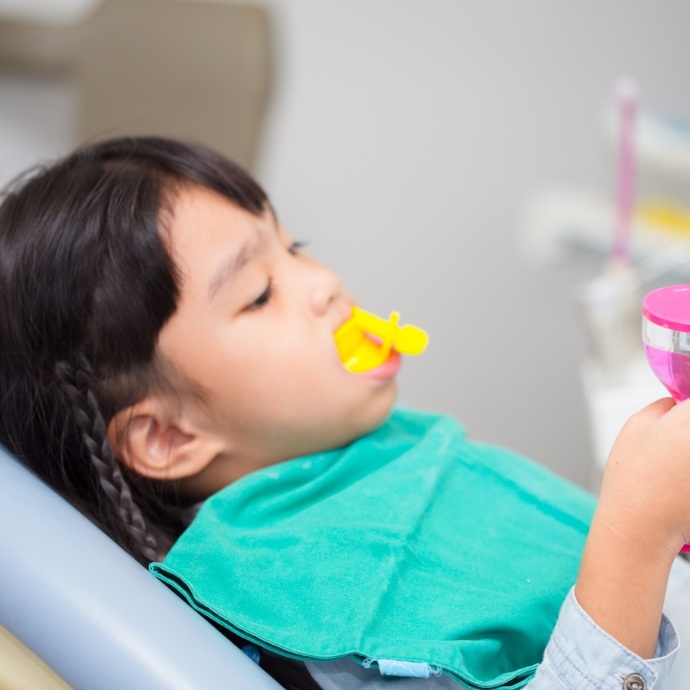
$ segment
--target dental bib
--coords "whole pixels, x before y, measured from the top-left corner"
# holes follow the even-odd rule
[[[299,458],[252,473],[211,497],[162,563],[152,563],[149,569],[209,619],[254,643],[282,655],[310,662],[347,657],[393,675],[432,675],[445,672],[470,688],[520,688],[531,679],[555,624],[561,604],[575,580],[594,505],[592,496],[508,450],[470,442],[459,425],[448,417],[396,410],[381,428],[341,449]]]

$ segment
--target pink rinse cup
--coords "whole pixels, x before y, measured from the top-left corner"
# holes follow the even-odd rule
[[[645,354],[654,373],[678,403],[690,397],[690,285],[676,285],[661,288],[650,293],[643,300],[643,316],[642,335]],[[681,552],[690,553],[690,542],[682,548]]]
[[[678,403],[690,397],[690,285],[676,285],[658,289],[650,293],[644,298],[642,307],[643,315],[642,337],[645,354],[654,373]]]

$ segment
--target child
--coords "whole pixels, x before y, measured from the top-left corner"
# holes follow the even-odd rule
[[[352,447],[387,430],[396,395],[396,362],[368,375],[350,374],[338,359],[332,334],[350,315],[354,301],[337,276],[304,253],[278,221],[262,189],[231,162],[201,147],[157,138],[124,138],[86,147],[10,189],[0,209],[0,386],[0,441],[144,565],[162,558],[189,524],[197,503],[256,477],[265,480],[273,467],[291,459]],[[573,592],[568,594],[542,662],[528,688],[663,688],[677,645],[675,630],[661,612],[674,557],[690,536],[690,406],[663,399],[634,416],[626,425],[611,454]],[[324,688],[376,684],[374,672],[337,664],[308,666]],[[301,665],[264,652],[260,662],[287,687],[318,687]],[[447,678],[431,682],[460,685]]]

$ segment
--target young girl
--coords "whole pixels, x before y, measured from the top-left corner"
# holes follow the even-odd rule
[[[0,211],[0,441],[144,565],[162,559],[192,520],[199,503],[253,477],[266,480],[272,468],[291,459],[352,447],[386,429],[396,396],[397,354],[383,367],[367,374],[352,374],[343,367],[334,345],[334,333],[348,318],[355,302],[335,274],[306,255],[278,222],[263,190],[233,163],[202,147],[158,138],[125,138],[85,147],[51,167],[28,176],[8,190]],[[661,614],[669,576],[681,546],[690,540],[690,406],[667,399],[650,406],[630,419],[611,453],[598,506],[589,531],[576,580],[566,599],[530,688],[656,688],[664,688],[678,643],[673,625]],[[308,666],[264,652],[260,663],[288,688],[375,687],[376,675],[349,662]],[[463,687],[446,676],[428,682],[434,687]]]

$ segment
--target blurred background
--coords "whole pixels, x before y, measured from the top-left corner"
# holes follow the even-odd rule
[[[600,274],[606,262],[613,231],[617,165],[615,117],[611,120],[613,87],[620,75],[631,75],[639,86],[639,103],[673,140],[664,157],[652,143],[636,172],[637,199],[671,204],[665,223],[641,215],[635,218],[631,257],[640,262],[662,250],[672,266],[663,279],[685,281],[689,166],[682,156],[690,98],[689,4],[681,0],[544,1],[446,0],[268,0],[240,5],[217,0],[0,0],[0,182],[4,183],[28,166],[63,153],[79,142],[126,132],[173,134],[214,145],[251,169],[268,191],[279,214],[296,239],[308,241],[311,253],[336,268],[364,308],[385,314],[393,309],[430,332],[430,347],[423,357],[405,362],[401,378],[404,404],[455,414],[475,438],[511,446],[585,486],[596,486],[596,467],[622,412],[616,407],[602,441],[596,428],[605,413],[596,401],[602,386],[582,372],[594,355],[577,297],[580,286]],[[633,408],[664,393],[646,382],[632,393],[617,383],[618,400]]]

